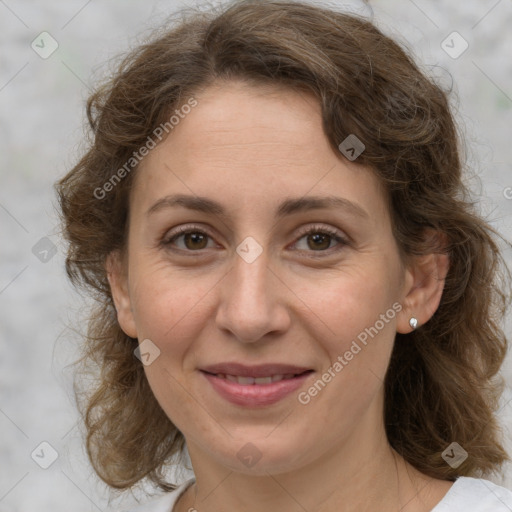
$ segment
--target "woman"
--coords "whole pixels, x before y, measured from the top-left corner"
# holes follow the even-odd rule
[[[66,268],[71,279],[96,293],[99,303],[91,318],[83,364],[97,369],[97,385],[83,400],[89,458],[100,477],[112,487],[126,489],[147,478],[169,492],[139,509],[149,511],[279,510],[284,511],[512,511],[512,493],[484,478],[509,459],[501,444],[495,413],[500,387],[496,377],[508,347],[499,323],[505,311],[506,294],[498,285],[503,262],[494,238],[497,234],[475,212],[462,182],[456,130],[444,91],[421,72],[403,50],[366,20],[298,2],[235,1],[219,14],[196,14],[128,56],[113,79],[88,100],[88,116],[95,137],[86,155],[57,185],[69,249]],[[170,483],[164,471],[183,456],[186,445],[195,477],[179,484]]]

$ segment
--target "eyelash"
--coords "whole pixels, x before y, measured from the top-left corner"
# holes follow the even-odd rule
[[[321,234],[330,236],[334,241],[338,242],[338,249],[334,249],[334,252],[341,250],[342,247],[350,245],[349,241],[340,235],[339,231],[333,228],[322,226],[314,225],[300,230],[296,243],[301,239],[310,234]],[[203,229],[195,226],[181,226],[173,233],[162,241],[162,245],[166,247],[170,246],[179,238],[184,235],[192,233],[200,233],[212,239],[211,235]],[[172,249],[181,252],[195,253],[194,252],[200,253],[205,249],[200,249],[195,251],[186,249]],[[305,252],[322,253],[326,253],[331,254],[333,248],[329,248],[325,250],[317,251],[310,250]],[[307,256],[313,258],[323,257],[321,256]]]

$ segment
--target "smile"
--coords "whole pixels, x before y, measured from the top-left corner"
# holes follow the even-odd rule
[[[270,384],[274,382],[278,382],[282,380],[287,380],[291,379],[295,377],[300,374],[279,374],[266,377],[237,376],[233,375],[225,374],[216,374],[216,377],[226,379],[232,382],[236,382],[241,385],[265,385]]]
[[[315,373],[312,369],[299,374],[277,374],[265,377],[238,376],[227,374],[214,374],[203,371],[200,372],[206,379],[219,396],[225,400],[235,405],[247,407],[258,407],[267,406],[276,403],[288,396],[302,386],[305,380]]]

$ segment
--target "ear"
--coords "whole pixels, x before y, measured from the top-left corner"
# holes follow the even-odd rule
[[[417,318],[418,328],[429,320],[434,314],[440,303],[449,267],[449,255],[443,252],[447,245],[447,237],[442,233],[431,230],[428,230],[426,235],[433,248],[433,252],[420,256],[412,256],[407,268],[404,283],[404,297],[402,302],[403,308],[397,318],[397,332],[406,334],[413,330],[409,323],[411,317]]]
[[[122,257],[118,251],[114,251],[107,256],[105,265],[108,279],[114,303],[117,313],[117,319],[123,331],[129,336],[133,338],[137,338],[137,332],[135,324],[129,292],[128,279],[128,275],[125,263]]]

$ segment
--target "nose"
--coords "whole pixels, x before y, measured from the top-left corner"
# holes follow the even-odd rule
[[[224,279],[220,287],[220,301],[216,316],[216,321],[218,328],[228,332],[239,341],[245,343],[250,343],[283,333],[289,328],[291,321],[285,298],[292,294],[276,271],[270,268],[266,252],[264,250],[254,261],[249,262],[235,253],[233,266]]]

